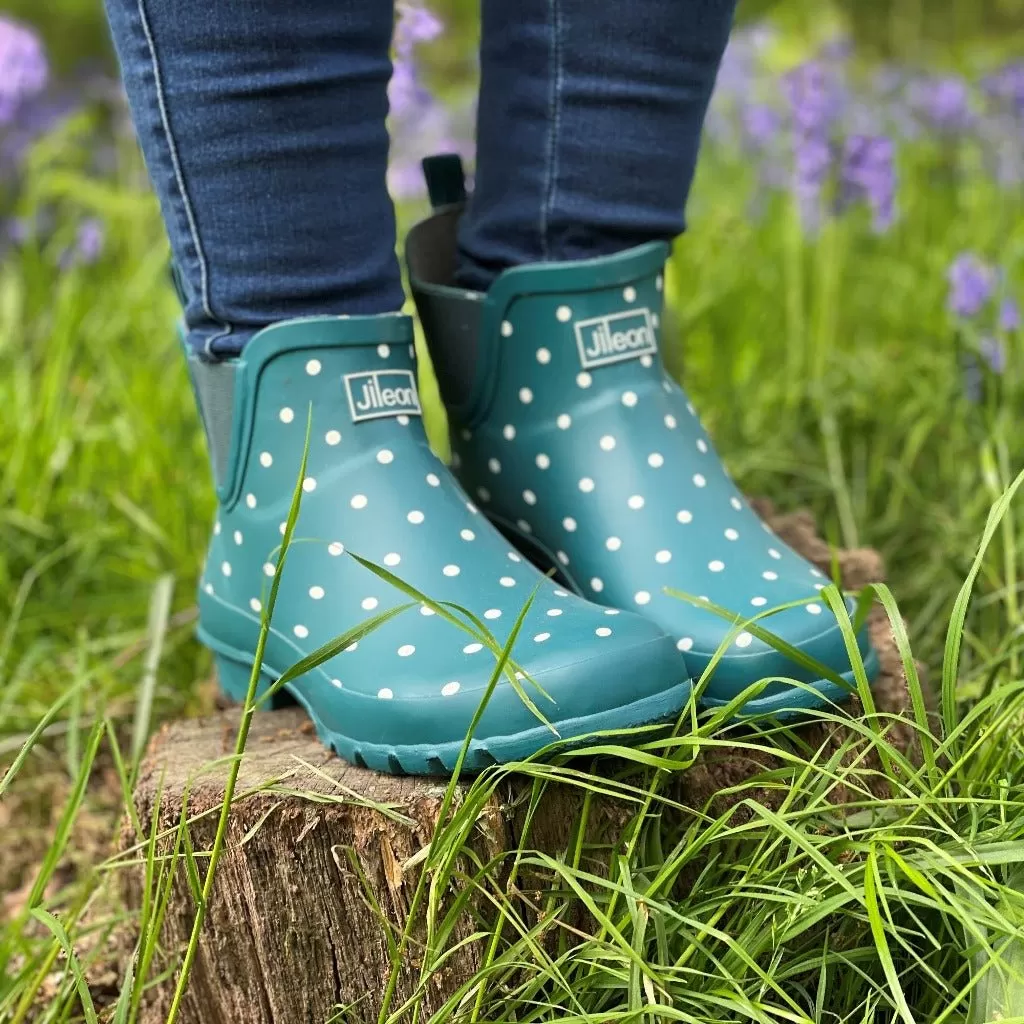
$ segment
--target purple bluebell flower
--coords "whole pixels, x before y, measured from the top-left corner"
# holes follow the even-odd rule
[[[425,187],[424,179],[419,160],[397,157],[390,161],[387,172],[387,181],[388,189],[392,197],[397,200],[407,200],[422,197]]]
[[[1016,187],[1024,183],[1024,60],[1018,60],[1003,67],[983,80],[982,87],[989,101],[987,112],[978,125],[978,134],[984,148],[986,160],[997,183],[1006,187]]]
[[[1002,375],[1006,368],[1006,350],[1002,340],[991,336],[984,336],[979,343],[979,352],[985,364],[991,372]]]
[[[397,198],[412,198],[422,195],[424,186],[419,166],[420,158],[432,150],[432,142],[447,135],[447,111],[436,103],[428,90],[421,82],[416,65],[416,50],[419,45],[435,39],[442,31],[442,23],[430,10],[408,2],[399,2],[394,37],[395,56],[393,73],[388,89],[393,143],[388,173],[389,188]]]
[[[755,199],[755,205],[759,205],[763,192],[785,189],[792,173],[788,157],[789,137],[785,129],[783,116],[771,105],[760,103],[748,103],[741,106],[740,117],[743,147],[751,156],[751,161],[756,168],[759,195]]]
[[[986,163],[996,182],[1007,189],[1024,184],[1024,118],[1003,112],[996,112],[981,119],[977,127],[977,135],[983,146]]]
[[[850,130],[859,134],[884,134],[903,140],[916,140],[923,134],[921,121],[909,97],[915,81],[905,69],[887,65],[871,76],[867,88],[855,101],[855,115],[846,119]]]
[[[56,126],[71,113],[81,107],[82,97],[69,89],[57,95],[48,90],[42,94],[24,100],[0,133],[0,176],[4,175],[10,168],[18,166],[33,143]]]
[[[831,145],[827,140],[811,135],[800,135],[794,139],[794,159],[793,190],[805,227],[813,230],[819,225],[822,211],[822,197],[832,169],[833,157]]]
[[[421,158],[433,153],[442,152],[457,153],[470,163],[474,155],[472,126],[475,121],[474,108],[461,104],[451,105],[428,102],[412,116],[399,121],[393,134],[392,154],[388,172],[388,184],[393,197],[400,199],[415,199],[424,195],[425,185],[420,165]]]
[[[418,44],[436,39],[443,30],[443,24],[434,14],[425,8],[408,3],[400,3],[397,7],[397,19],[394,34],[394,48],[399,55],[408,56]]]
[[[992,297],[997,283],[995,271],[972,253],[964,253],[957,257],[949,269],[947,277],[950,288],[947,305],[950,311],[956,316],[967,319],[977,316]]]
[[[719,66],[712,98],[705,123],[705,129],[707,136],[724,145],[733,146],[743,143],[742,111],[757,92],[763,68],[764,52],[775,42],[776,31],[765,23],[740,28],[733,32]]]
[[[0,125],[9,123],[23,103],[43,92],[49,77],[49,67],[45,52],[39,37],[29,28],[9,18],[0,16]]]
[[[101,254],[105,243],[105,230],[101,221],[96,218],[86,218],[80,223],[73,243],[61,253],[58,259],[58,265],[63,271],[75,266],[86,266],[95,263]]]
[[[845,90],[839,76],[821,60],[814,60],[799,66],[787,74],[783,80],[783,91],[789,103],[792,128],[793,168],[792,187],[805,227],[813,231],[821,219],[824,191],[832,173],[834,161],[833,133],[845,105]]]
[[[754,150],[762,150],[768,147],[777,140],[782,130],[782,119],[780,114],[769,105],[757,103],[752,103],[742,107],[741,118],[745,139]]]
[[[1003,301],[1000,306],[999,319],[999,329],[1005,332],[1010,332],[1018,330],[1021,324],[1021,318],[1020,309],[1015,299],[1008,296]]]
[[[394,35],[395,60],[393,73],[388,92],[392,115],[399,117],[414,114],[430,103],[430,94],[420,84],[415,65],[414,52],[417,45],[434,39],[442,32],[442,23],[429,11],[424,8],[407,3],[400,3],[397,8],[397,20]]]
[[[23,245],[34,236],[34,227],[31,221],[25,218],[13,217],[5,223],[3,233],[7,240],[15,245]]]
[[[844,203],[862,200],[871,208],[873,229],[880,234],[892,226],[895,210],[896,177],[894,162],[894,147],[891,139],[883,136],[854,135],[848,138],[844,146],[842,166],[842,196]]]
[[[861,135],[872,136],[886,134],[892,119],[892,110],[870,94],[849,97],[845,105],[842,120],[843,129],[847,135]]]
[[[734,31],[724,52],[716,78],[715,93],[718,100],[743,100],[748,98],[755,83],[764,53],[775,42],[776,34],[772,28],[763,23],[754,26],[741,28]]]
[[[961,78],[953,76],[921,78],[908,87],[908,99],[912,109],[933,129],[945,135],[960,134],[970,128],[974,120],[974,113],[971,107],[971,94],[967,83]]]
[[[783,80],[783,90],[789,103],[794,127],[798,132],[820,136],[828,133],[842,114],[845,101],[845,90],[839,76],[821,60],[812,60],[797,67],[788,73]]]
[[[430,103],[430,94],[420,83],[413,63],[410,58],[396,58],[388,88],[389,103],[391,115],[397,118],[404,118],[414,114]]]
[[[91,264],[98,259],[103,250],[105,242],[105,231],[103,223],[98,218],[86,218],[79,226],[74,247],[78,263]]]
[[[1024,116],[1024,60],[1019,60],[1005,66],[983,80],[983,87],[990,98],[1021,116]]]

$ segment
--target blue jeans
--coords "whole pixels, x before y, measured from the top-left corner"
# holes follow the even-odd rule
[[[160,204],[185,295],[188,342],[210,358],[234,355],[257,330],[282,319],[317,314],[392,312],[404,304],[393,209],[385,184],[389,140],[385,126],[393,10],[384,0],[105,0],[137,132]],[[483,0],[482,84],[479,107],[476,188],[461,227],[459,280],[467,287],[485,289],[500,271],[520,263],[599,256],[680,233],[703,120],[736,0]]]

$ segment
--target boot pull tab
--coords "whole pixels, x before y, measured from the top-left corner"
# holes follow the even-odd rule
[[[431,204],[435,211],[444,207],[464,203],[467,197],[464,172],[461,157],[453,152],[426,157],[421,161]]]

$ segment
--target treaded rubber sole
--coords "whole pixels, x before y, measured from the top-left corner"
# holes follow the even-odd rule
[[[610,709],[592,715],[551,722],[558,735],[542,724],[515,734],[471,739],[462,768],[463,774],[475,774],[494,765],[524,759],[556,741],[585,742],[585,738],[593,733],[628,729],[673,720],[691,698],[692,682],[688,680],[669,689],[624,706]],[[354,739],[328,729],[319,718],[314,709],[298,690],[287,683],[284,687],[308,714],[322,743],[353,765],[396,775],[451,776],[465,740],[461,739],[441,744],[402,745],[375,744]],[[214,650],[220,687],[231,700],[243,702],[248,689],[252,665],[220,653],[205,637],[202,641]],[[261,672],[256,695],[264,693],[280,675],[267,665]]]

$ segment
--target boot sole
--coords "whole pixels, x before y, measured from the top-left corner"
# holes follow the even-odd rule
[[[471,739],[462,768],[463,774],[475,774],[494,765],[521,760],[558,741],[561,749],[583,744],[591,734],[615,732],[674,720],[689,701],[693,684],[688,680],[669,689],[626,705],[586,716],[551,722],[558,735],[542,724],[514,734]],[[393,745],[372,743],[345,736],[326,727],[308,700],[290,683],[281,688],[306,711],[324,745],[353,765],[395,775],[451,776],[465,741],[460,739],[438,744]],[[230,700],[242,703],[247,695],[253,664],[243,652],[226,649],[200,630],[199,639],[214,652],[220,688]],[[257,696],[264,694],[282,673],[264,664],[257,686]],[[278,706],[282,691],[270,700],[270,707]]]

